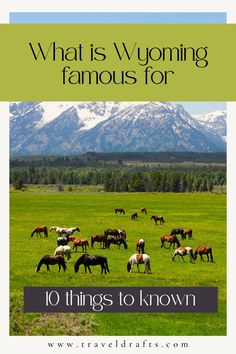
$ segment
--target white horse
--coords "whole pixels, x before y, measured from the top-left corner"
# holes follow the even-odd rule
[[[134,264],[137,264],[138,272],[140,272],[139,269],[139,265],[143,263],[145,268],[144,273],[151,273],[150,260],[150,256],[146,254],[140,254],[134,253],[129,259],[127,265],[127,270],[130,274],[132,272]]]
[[[180,247],[176,249],[172,257],[172,261],[174,261],[176,257],[180,256],[185,263],[185,261],[183,257],[187,255],[189,255],[190,261],[192,264],[194,260],[194,258],[193,249],[190,247]]]
[[[58,255],[62,255],[64,257],[65,255],[67,260],[69,260],[71,257],[71,250],[70,246],[67,245],[63,246],[61,245],[57,247],[54,252],[54,256]]]
[[[66,228],[62,228],[57,226],[51,226],[49,230],[51,233],[51,231],[55,231],[58,235],[59,236],[61,236],[63,233],[65,229]]]
[[[65,231],[63,232],[67,234],[66,235],[70,236],[76,231],[80,232],[80,231],[79,227],[72,227],[70,228],[64,229]]]

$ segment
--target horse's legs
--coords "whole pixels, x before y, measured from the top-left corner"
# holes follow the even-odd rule
[[[181,257],[183,261],[184,262],[185,262],[184,257],[182,254]]]
[[[202,261],[204,261],[202,254],[200,254],[201,260]]]
[[[88,268],[90,273],[92,273],[89,265],[87,265]]]
[[[46,263],[47,271],[50,271],[49,265],[47,264]]]
[[[61,268],[61,266],[59,262],[58,265],[59,269],[58,272],[60,272]]]
[[[209,263],[209,257],[208,253],[206,253],[208,261]]]
[[[87,273],[87,266],[84,264],[85,273]]]

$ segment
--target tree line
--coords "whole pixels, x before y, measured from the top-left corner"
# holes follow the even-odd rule
[[[63,186],[64,185],[103,185],[105,191],[110,192],[182,192],[211,192],[215,186],[222,186],[226,185],[226,171],[221,169],[219,170],[185,170],[181,171],[177,170],[163,170],[147,169],[113,168],[71,168],[36,167],[33,166],[29,167],[21,167],[11,168],[10,173],[10,182],[17,190],[28,184],[53,185]]]

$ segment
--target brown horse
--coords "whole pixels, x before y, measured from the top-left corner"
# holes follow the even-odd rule
[[[165,249],[165,242],[171,243],[170,244],[169,248],[171,248],[171,247],[173,243],[173,250],[175,247],[175,243],[178,249],[179,246],[180,248],[180,243],[178,239],[175,235],[165,235],[160,237],[161,243],[161,248],[164,247]]]
[[[95,248],[93,246],[95,242],[99,242],[100,243],[100,247],[101,249],[101,244],[103,244],[103,248],[107,247],[106,246],[107,236],[103,235],[99,235],[95,234],[96,235],[92,235],[91,238],[91,248]]]
[[[192,229],[191,228],[188,228],[184,229],[184,236],[185,240],[187,235],[188,235],[188,239],[192,239]]]
[[[133,213],[131,216],[131,220],[137,220],[138,216],[137,212]]]
[[[66,270],[66,266],[64,258],[62,255],[58,255],[54,256],[47,255],[43,257],[38,264],[38,265],[36,268],[35,272],[38,272],[43,264],[45,264],[47,268],[47,271],[50,271],[49,265],[53,265],[58,264],[58,270],[60,273],[61,267],[62,267],[64,271]]]
[[[143,239],[139,239],[137,243],[136,244],[136,251],[137,249],[138,253],[142,253],[143,255],[145,253],[144,249],[145,245],[145,241]]]
[[[125,249],[129,248],[128,247],[128,246],[126,242],[123,238],[119,237],[110,237],[108,238],[107,238],[106,242],[106,246],[109,250],[110,248],[110,244],[116,244],[118,249],[120,249],[121,244],[123,244]]]
[[[213,259],[212,248],[207,246],[198,246],[194,254],[194,258],[195,260],[197,259],[197,255],[199,254],[201,258],[202,262],[203,260],[204,262],[203,255],[206,255],[207,257],[208,263],[209,261],[209,256],[210,254],[210,259],[212,263],[213,261]]]
[[[73,250],[75,249],[77,253],[77,247],[82,247],[82,252],[86,252],[87,248],[88,246],[89,248],[89,245],[88,240],[81,238],[75,238],[73,241]]]
[[[121,214],[125,214],[125,210],[122,208],[116,208],[115,210],[115,214],[120,213]]]
[[[33,236],[36,232],[37,236],[40,236],[41,238],[41,233],[44,233],[45,236],[48,237],[48,230],[46,226],[42,225],[35,227],[31,234],[31,237],[33,237]]]
[[[160,225],[164,225],[162,224],[166,222],[165,221],[163,217],[164,216],[159,216],[153,215],[151,218],[151,220],[154,220],[156,225],[157,225],[157,221],[160,221]]]
[[[147,214],[147,212],[146,208],[142,208],[141,211],[142,214]]]

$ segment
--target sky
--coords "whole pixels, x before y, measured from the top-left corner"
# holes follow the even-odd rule
[[[126,23],[161,24],[202,24],[206,23],[211,24],[213,23],[218,24],[227,22],[226,13],[221,12],[209,13],[197,12],[191,13],[187,12],[183,13],[169,12],[164,13],[152,12],[153,13],[147,12],[143,13],[119,12],[95,13],[91,12],[75,13],[61,13],[31,12],[23,13],[25,12],[17,13],[10,13],[10,23],[60,23],[58,24],[67,23],[67,24],[72,23],[76,24],[81,23],[118,23],[122,24]]]
[[[117,23],[122,24],[126,23],[153,24],[198,24],[227,23],[227,14],[223,12],[208,13],[198,12],[191,13],[187,12],[183,13],[171,13],[173,12],[159,13],[155,12],[135,13],[128,12],[124,13],[119,12],[95,13],[91,12],[75,13],[69,13],[71,12],[63,13],[30,12],[24,13],[25,12],[17,13],[10,13],[10,23],[40,23],[44,24],[49,23],[68,24],[72,23],[76,24],[107,23]],[[226,102],[171,102],[175,104],[178,103],[183,105],[186,110],[191,114],[202,114],[220,110],[226,110]]]

